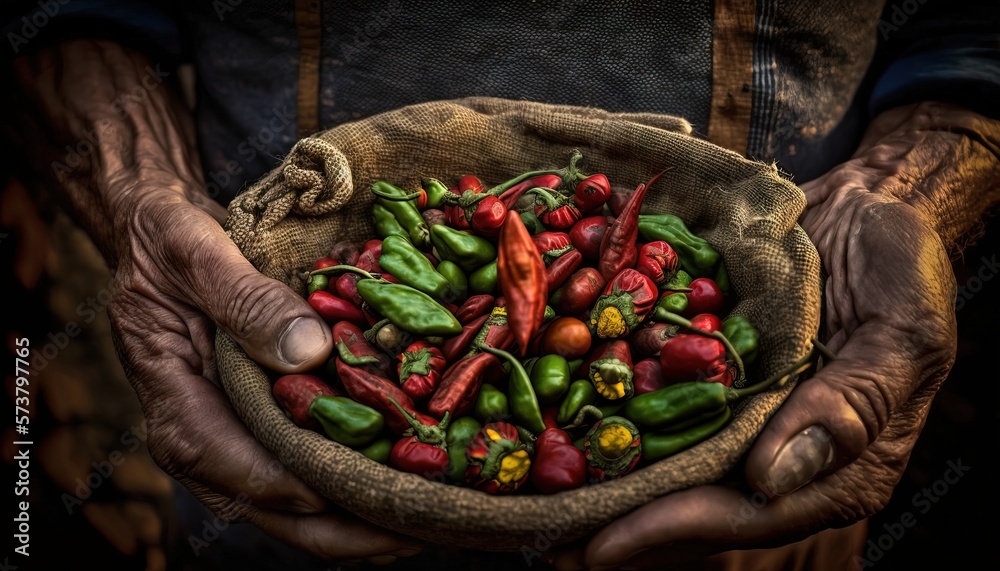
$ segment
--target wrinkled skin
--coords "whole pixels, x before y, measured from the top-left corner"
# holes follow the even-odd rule
[[[558,569],[656,568],[736,549],[754,549],[790,544],[823,529],[843,527],[873,515],[885,506],[901,476],[928,414],[933,397],[952,366],[956,353],[955,280],[942,235],[952,239],[961,232],[929,214],[929,208],[912,206],[896,197],[933,196],[933,191],[919,187],[935,166],[953,161],[961,136],[952,133],[916,134],[910,129],[919,110],[908,116],[893,112],[889,128],[884,121],[874,126],[855,158],[817,179],[801,185],[809,203],[800,223],[819,250],[825,275],[825,320],[821,336],[839,357],[797,387],[763,431],[748,456],[745,471],[747,487],[704,486],[671,494],[648,504],[601,530],[584,545],[549,556]],[[741,502],[755,492],[763,492],[770,500],[746,522],[739,520]],[[985,168],[996,181],[997,164],[986,162],[969,168]],[[802,431],[817,424],[824,430]],[[772,467],[779,458],[791,462]]]

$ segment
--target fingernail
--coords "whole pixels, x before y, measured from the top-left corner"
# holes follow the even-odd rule
[[[278,355],[279,359],[291,366],[298,366],[312,359],[324,346],[326,339],[326,327],[313,318],[299,317],[292,321],[280,336],[278,344]]]
[[[767,473],[767,485],[772,493],[779,496],[789,494],[806,484],[817,474],[831,465],[834,457],[833,437],[823,426],[815,425],[802,431],[787,442],[778,453]]]

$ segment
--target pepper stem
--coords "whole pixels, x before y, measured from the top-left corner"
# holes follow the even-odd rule
[[[376,336],[381,328],[391,323],[391,319],[385,318],[375,323],[370,329],[369,329],[364,332],[363,333],[364,338],[370,343],[374,344],[376,340]]]
[[[737,389],[730,388],[727,392],[728,400],[734,400],[759,393],[775,385],[779,384],[792,375],[805,371],[811,364],[814,353],[814,351],[810,351],[800,360],[784,368],[765,380],[759,383],[750,386]]]
[[[745,379],[745,370],[743,362],[741,358],[729,340],[720,331],[710,332],[694,327],[690,321],[683,317],[674,313],[668,311],[661,307],[657,307],[654,312],[654,320],[657,321],[681,326],[686,328],[697,334],[717,339],[722,343],[736,366],[738,374],[735,382]]]
[[[589,425],[588,418],[593,422],[595,422],[603,419],[603,413],[599,408],[593,405],[585,405],[579,410],[572,423],[560,429],[567,431]]]
[[[414,434],[420,442],[435,445],[446,450],[446,435],[445,430],[449,422],[450,412],[446,411],[440,422],[435,426],[424,425],[417,420],[391,397],[387,398],[399,411],[413,428]]]
[[[362,356],[355,356],[349,349],[344,341],[339,341],[336,346],[339,358],[348,365],[354,367],[371,364],[378,364],[379,360],[375,357],[370,355]]]
[[[525,192],[525,195],[532,194],[541,199],[541,200],[549,211],[555,210],[563,205],[546,189],[542,187],[535,187]]]
[[[507,359],[513,369],[512,373],[516,370],[518,374],[525,378],[531,378],[519,360],[512,354],[506,351],[485,345],[481,345],[480,348],[485,351],[499,357]]]
[[[378,190],[373,186],[370,190],[375,195],[380,198],[391,201],[400,202],[407,202],[417,198],[421,195],[419,191],[402,196],[385,193],[384,191]]]
[[[561,169],[551,170],[547,170],[529,171],[498,185],[491,188],[482,194],[487,195],[498,196],[512,187],[530,178],[537,176],[552,174],[563,177],[567,174],[567,169]]]
[[[819,341],[817,338],[812,339],[812,343],[814,347],[826,360],[831,361],[837,359],[836,354],[832,352],[829,348]]]
[[[354,266],[346,265],[337,265],[333,266],[329,266],[311,271],[306,273],[307,278],[316,275],[320,275],[335,274],[343,272],[346,273],[354,273],[360,275],[364,278],[371,279],[380,279],[380,277]]]

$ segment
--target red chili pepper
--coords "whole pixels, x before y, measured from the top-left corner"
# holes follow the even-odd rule
[[[461,195],[467,192],[472,192],[479,195],[485,191],[485,185],[479,178],[473,175],[465,175],[458,180],[458,194]]]
[[[414,400],[419,400],[427,397],[432,394],[441,382],[441,375],[447,365],[445,358],[440,349],[430,345],[426,340],[418,340],[409,345],[397,358],[397,369],[402,390]]]
[[[608,230],[602,241],[598,268],[606,280],[611,281],[620,271],[634,266],[638,255],[636,245],[638,234],[638,219],[643,200],[648,190],[659,178],[663,172],[653,176],[646,184],[640,184],[629,200],[625,207]]]
[[[561,232],[556,232],[546,231],[531,236],[531,240],[546,266],[550,264],[559,257],[574,249],[568,234]]]
[[[569,434],[557,428],[548,428],[539,435],[535,442],[535,459],[531,467],[531,482],[540,493],[552,494],[581,487],[586,482],[587,472],[587,461],[583,451],[575,447]]]
[[[341,321],[347,321],[359,325],[363,325],[367,322],[364,314],[356,307],[349,302],[323,290],[317,290],[310,294],[308,298],[309,305],[329,324],[334,324]]]
[[[577,316],[589,311],[602,292],[606,284],[605,280],[598,270],[592,267],[584,267],[573,273],[562,287],[555,291],[550,300],[552,307],[559,315],[570,316]]]
[[[421,187],[418,191],[418,197],[414,200],[418,210],[423,211],[427,208],[428,200],[428,196],[426,190]]]
[[[542,414],[543,422],[547,430],[553,428],[558,429],[558,423],[557,419],[559,411],[559,407],[554,405],[543,407]],[[536,452],[537,454],[537,447]]]
[[[336,355],[349,365],[362,367],[381,376],[388,376],[391,369],[391,358],[370,344],[365,337],[363,331],[356,325],[347,321],[342,321],[335,324],[332,329],[334,340]]]
[[[547,174],[534,177],[521,182],[511,187],[500,195],[501,200],[508,209],[513,209],[517,202],[526,191],[532,188],[539,187],[549,189],[556,189],[562,184],[562,180],[559,176],[552,174]]]
[[[362,249],[362,253],[367,252],[371,252],[376,260],[378,259],[381,254],[382,246],[382,239],[370,239],[364,243]]]
[[[644,244],[638,251],[638,257],[635,268],[640,272],[650,277],[657,286],[670,282],[680,268],[680,260],[673,248],[666,241],[655,241]]]
[[[622,271],[606,286],[603,293],[595,303],[590,316],[590,327],[595,337],[606,339],[623,337],[634,331],[652,309],[659,297],[659,290],[649,277],[630,268]]]
[[[529,233],[519,215],[515,212],[507,217],[501,232],[499,241],[497,274],[499,285],[509,307],[508,320],[516,341],[523,352],[533,335],[543,321],[548,293],[545,278],[545,265],[534,244]]]
[[[712,313],[717,314],[722,313],[725,307],[725,299],[721,290],[714,280],[707,278],[699,278],[692,281],[689,286],[691,291],[686,293],[688,301],[688,306],[684,313],[687,316],[705,313]]]
[[[574,249],[553,261],[546,269],[546,280],[548,291],[554,291],[561,286],[580,265],[583,261],[583,257],[581,253]]]
[[[660,360],[665,380],[670,383],[704,380],[721,382],[727,386],[731,385],[733,377],[726,358],[726,349],[722,342],[717,339],[697,334],[686,334],[682,333],[667,341],[661,351]]]
[[[655,391],[668,386],[663,374],[662,366],[659,360],[655,358],[646,358],[636,363],[633,368],[633,375],[634,395],[639,395]]]
[[[579,374],[586,376],[594,386],[598,394],[609,400],[628,399],[634,394],[631,352],[628,343],[623,340],[615,340],[597,346],[581,367]]]
[[[449,367],[445,373],[440,385],[434,393],[427,405],[428,413],[437,418],[443,418],[445,414],[450,413],[454,418],[459,418],[469,413],[475,404],[479,390],[489,369],[502,367],[499,360],[491,354],[483,352],[460,360]]]
[[[464,325],[466,325],[472,321],[488,313],[495,303],[495,299],[492,295],[486,294],[482,294],[469,297],[462,306],[453,313],[458,321]]]
[[[296,425],[303,428],[316,429],[320,427],[319,423],[309,415],[309,409],[314,399],[319,396],[339,396],[339,393],[317,376],[308,374],[289,374],[281,377],[276,381],[272,389],[273,396],[278,404],[289,416]]]
[[[462,355],[467,352],[474,339],[478,336],[487,320],[489,316],[488,314],[475,319],[469,323],[464,325],[462,333],[448,339],[444,343],[441,348],[447,362],[451,363],[455,361]]]
[[[368,248],[368,244],[374,241],[366,242],[366,247],[359,256],[355,267],[370,273],[383,273],[378,262],[381,252],[381,240],[377,240],[378,244]]]
[[[314,264],[313,269],[316,270],[326,267],[334,266],[340,264],[336,260],[329,257],[324,257],[317,260]]]
[[[553,193],[539,187],[531,189],[528,193],[536,195],[536,203],[534,209],[536,215],[546,227],[556,230],[563,230],[569,228],[583,217],[576,205],[570,203],[562,194]]]
[[[569,234],[573,246],[582,253],[587,260],[595,261],[599,259],[603,238],[607,231],[614,221],[613,217],[601,215],[583,218],[573,226]]]
[[[466,479],[474,488],[492,494],[512,492],[519,488],[529,477],[531,462],[530,455],[525,445],[520,440],[517,428],[510,423],[496,422],[486,424],[480,432],[469,443],[466,449],[467,464]]]
[[[575,189],[574,196],[574,205],[584,214],[599,211],[611,196],[611,185],[607,178],[604,174],[597,173],[589,176],[578,183]]]
[[[499,234],[507,214],[507,209],[501,200],[492,196],[488,196],[477,203],[469,224],[471,229],[479,235],[489,238],[496,238]]]
[[[506,300],[500,296],[490,314],[486,316],[482,326],[472,342],[470,353],[480,352],[482,346],[486,346],[502,350],[507,350],[512,346],[515,340],[507,315]]]
[[[331,249],[327,257],[334,260],[338,260],[345,265],[356,265],[360,251],[356,243],[349,241],[342,241],[335,244]]]
[[[663,346],[668,340],[677,335],[678,330],[677,326],[664,323],[654,323],[647,326],[639,328],[631,335],[630,340],[633,348],[638,355],[645,356],[658,356]]]
[[[720,331],[722,328],[722,320],[716,315],[708,313],[701,313],[689,319],[694,328],[709,332]]]
[[[440,480],[448,468],[450,460],[447,451],[446,431],[449,420],[447,416],[438,423],[433,422],[427,423],[415,418],[399,405],[393,401],[394,407],[400,416],[406,419],[413,431],[413,435],[397,441],[390,453],[389,464],[399,470],[420,475],[432,480]]]
[[[434,225],[439,224],[448,224],[448,218],[444,211],[439,209],[428,209],[421,212],[422,217],[425,221],[429,228]]]

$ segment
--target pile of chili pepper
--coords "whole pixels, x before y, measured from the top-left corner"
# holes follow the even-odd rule
[[[726,316],[734,302],[721,256],[674,215],[641,213],[645,196],[665,173],[658,174],[629,193],[615,192],[605,174],[581,172],[582,156],[574,152],[565,168],[527,172],[491,188],[471,173],[452,182],[428,178],[414,191],[381,181],[372,184],[374,238],[363,243],[340,242],[308,272],[308,302],[331,326],[336,350],[324,369],[278,378],[272,393],[291,421],[400,470],[494,494],[522,492],[550,494],[616,478],[706,440],[730,422],[732,401],[768,388],[773,380],[744,388],[746,371],[756,357],[759,333],[745,315]]]

